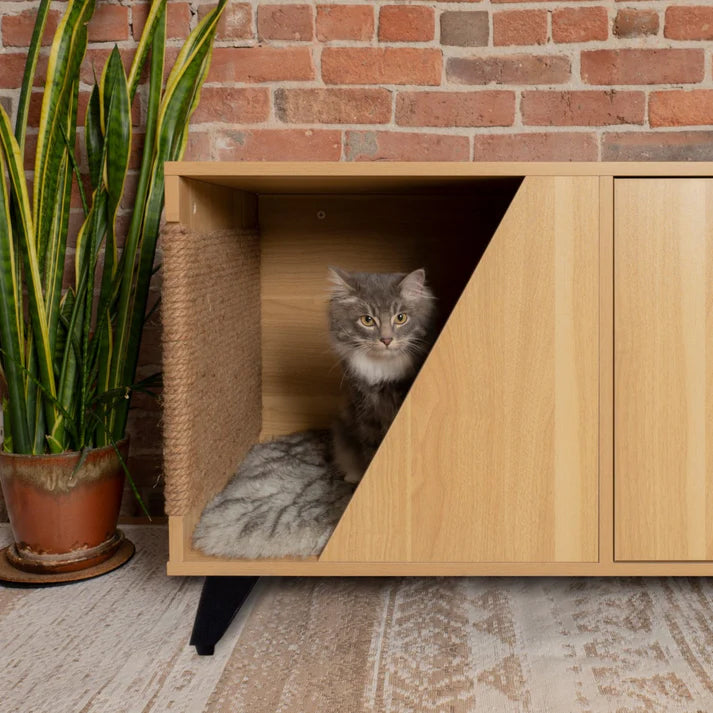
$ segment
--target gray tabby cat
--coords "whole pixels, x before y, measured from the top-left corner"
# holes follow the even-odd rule
[[[329,276],[333,286],[329,306],[329,324],[332,344],[342,363],[347,390],[347,402],[333,429],[334,460],[347,482],[355,483],[360,480],[388,429],[430,348],[433,336],[434,296],[425,283],[425,271],[421,269],[408,273],[352,273],[330,267]]]

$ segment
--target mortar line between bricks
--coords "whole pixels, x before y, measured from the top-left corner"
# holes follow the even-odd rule
[[[372,132],[384,132],[398,134],[412,134],[416,133],[447,136],[467,136],[470,132],[478,135],[499,134],[497,135],[514,134],[591,133],[598,130],[622,132],[638,132],[650,130],[646,124],[556,124],[490,125],[450,125],[440,126],[373,124],[334,123],[317,125],[313,124],[289,124],[281,123],[277,125],[251,124],[228,125],[218,122],[197,124],[194,128],[195,133],[212,133],[217,129],[226,129],[234,132],[259,130],[264,131],[301,131],[314,133],[339,131]],[[682,131],[710,131],[710,124],[655,127],[655,132],[660,134]]]
[[[518,89],[515,94],[515,107],[513,121],[513,128],[517,128],[521,130],[523,124],[522,113],[523,89]]]
[[[344,40],[316,41],[271,40],[262,42],[255,39],[241,39],[237,42],[228,40],[217,40],[214,44],[214,48],[239,50],[250,49],[304,49],[309,50],[318,48],[379,50],[380,49],[439,49],[447,56],[453,53],[457,55],[464,53],[508,55],[524,52],[540,52],[548,54],[573,50],[581,52],[604,50],[615,52],[626,50],[653,51],[682,50],[701,50],[705,55],[709,49],[707,40],[674,40],[664,37],[666,45],[662,46],[656,34],[644,37],[618,38],[610,36],[606,39],[576,42],[554,42],[550,40],[544,43],[496,45],[488,44],[463,46],[442,44],[437,40],[413,42]],[[87,48],[88,53],[94,50],[112,50],[115,44],[120,50],[135,50],[137,45],[132,39],[119,41],[91,42]],[[0,56],[26,55],[28,47],[14,46],[6,46],[1,49]],[[181,49],[183,39],[167,40],[167,48]],[[49,57],[49,47],[44,46],[40,52],[40,57]]]
[[[576,124],[524,124],[520,126],[510,125],[460,126],[426,126],[418,125],[412,126],[380,124],[280,124],[276,126],[263,124],[241,124],[234,126],[228,126],[223,123],[201,123],[194,127],[195,133],[213,133],[216,128],[235,132],[248,131],[301,131],[313,133],[343,131],[366,132],[383,132],[397,134],[425,134],[441,136],[449,136],[490,135],[549,134],[556,133],[577,134],[587,134],[600,131],[621,133],[654,132],[660,134],[695,131],[710,133],[711,129],[710,124],[665,126],[650,129],[646,124],[596,124],[592,125]]]
[[[408,85],[380,83],[370,84],[309,84],[305,82],[274,82],[239,84],[211,83],[204,86],[209,89],[222,88],[247,89],[254,88],[280,88],[294,90],[312,90],[316,89],[333,90],[374,90],[383,89],[404,93],[444,93],[467,94],[487,92],[502,92],[533,91],[567,93],[581,92],[604,93],[615,91],[619,93],[628,93],[644,92],[648,90],[657,91],[692,91],[707,87],[702,82],[691,84],[661,84],[639,85],[618,84],[614,85],[594,85],[586,84],[574,86],[568,83],[534,84],[517,83],[507,84],[469,84],[453,82],[447,85]]]

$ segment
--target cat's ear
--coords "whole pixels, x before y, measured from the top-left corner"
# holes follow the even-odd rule
[[[334,267],[328,267],[328,278],[332,286],[331,290],[333,295],[345,297],[354,293],[354,287],[351,281],[351,275],[344,270]]]
[[[406,299],[415,299],[430,296],[430,292],[425,285],[425,271],[422,267],[406,275],[399,284],[399,288],[402,296]]]

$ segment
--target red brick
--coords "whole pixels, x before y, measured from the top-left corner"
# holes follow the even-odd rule
[[[29,47],[37,14],[37,10],[26,10],[16,14],[3,14],[2,19],[2,39],[4,47]],[[50,45],[61,16],[60,12],[56,10],[49,10],[41,44],[45,46]]]
[[[422,6],[392,5],[381,6],[379,17],[378,40],[386,42],[417,42],[433,40],[435,31],[435,16],[433,8]]]
[[[553,133],[485,134],[474,136],[474,152],[473,159],[477,161],[596,161],[598,156],[598,148],[596,135],[592,133],[574,132],[557,132]]]
[[[138,184],[138,171],[127,171],[122,198],[120,205],[120,211],[133,211]],[[122,244],[122,237],[118,238],[120,248]]]
[[[27,132],[25,139],[25,152],[23,158],[24,168],[30,171],[34,169],[35,157],[37,142],[37,133],[31,133]]]
[[[257,20],[258,35],[259,39],[271,39],[297,41],[311,41],[313,37],[313,18],[311,5],[259,5]]]
[[[472,92],[403,92],[398,95],[396,109],[396,123],[405,126],[509,126],[514,122],[515,96],[514,92],[493,90]]]
[[[190,32],[190,24],[191,16],[189,3],[183,2],[168,2],[166,6],[166,34],[168,39],[185,38]],[[150,6],[146,3],[139,3],[132,6],[132,35],[135,40],[139,40],[143,31]],[[205,8],[204,15],[207,10],[206,6],[201,6],[201,10]],[[225,12],[229,9],[227,6]]]
[[[530,3],[534,0],[491,0],[492,4],[499,3],[506,3],[510,4],[515,3],[522,3],[526,2]],[[541,2],[562,2],[562,0],[538,0]],[[591,0],[584,0],[589,1]],[[570,0],[568,1],[574,1]]]
[[[590,84],[663,84],[700,82],[704,75],[704,55],[702,49],[623,49],[619,50],[604,50],[582,51],[581,56],[581,74],[584,81]]]
[[[645,94],[641,92],[627,91],[622,92],[589,90],[581,91],[548,92],[544,91],[525,91],[522,96],[521,108],[523,123],[531,125],[590,126],[599,126],[617,124],[643,124],[645,112]]]
[[[449,11],[441,14],[440,21],[440,40],[442,45],[466,47],[473,46],[487,46],[489,33],[489,14],[484,11]]]
[[[641,10],[629,8],[618,9],[613,28],[613,34],[618,37],[623,38],[639,37],[649,35],[657,35],[659,28],[659,14],[654,10]]]
[[[664,36],[671,39],[684,40],[713,40],[713,6],[671,6],[666,9],[665,17]]]
[[[372,39],[374,32],[374,11],[371,5],[318,5],[317,10],[317,17],[316,21],[317,39],[324,42],[335,40],[355,40],[366,41]]]
[[[192,117],[192,123],[210,122],[237,123],[246,124],[263,122],[268,119],[270,111],[269,89],[260,88],[240,88],[217,86],[208,86],[202,88],[199,105]]]
[[[469,137],[461,136],[381,131],[349,131],[346,136],[345,145],[345,158],[350,161],[418,160],[423,161],[467,161],[470,157]]]
[[[679,132],[665,131],[605,133],[602,138],[602,160],[609,161],[713,161],[713,131],[683,131]]]
[[[570,61],[567,57],[554,55],[515,54],[503,56],[489,56],[474,58],[463,58],[455,57],[447,59],[446,76],[449,82],[466,85],[501,84],[559,84],[569,81],[571,74]]]
[[[222,40],[245,39],[254,37],[252,22],[252,7],[246,3],[230,3],[224,7],[225,8],[217,27],[216,40]],[[198,6],[198,15],[199,19],[203,19],[208,12],[216,7],[215,3],[210,4],[202,4]]]
[[[552,14],[552,36],[554,41],[560,43],[587,42],[587,41],[606,40],[608,36],[608,15],[605,7],[587,7],[585,8],[569,8],[555,9]]]
[[[129,39],[129,25],[128,8],[120,5],[97,3],[95,11],[88,25],[88,42],[116,42]]]
[[[26,55],[25,51],[16,53],[7,53],[0,55],[0,62],[2,65],[2,71],[0,71],[0,88],[17,88],[20,86],[25,67]],[[47,58],[40,56],[38,60],[37,69],[33,86],[39,86],[44,84],[47,65]]]
[[[314,69],[310,50],[306,47],[289,47],[285,48],[263,47],[237,48],[229,47],[216,47],[213,52],[212,61],[208,76],[207,82],[262,82],[286,80],[294,81],[314,79]]]
[[[274,129],[260,129],[234,130],[224,129],[214,137],[215,147],[214,155],[217,160],[263,160],[268,161],[291,160],[339,160],[341,156],[341,132],[332,130]]]
[[[322,53],[322,77],[325,83],[332,84],[409,84],[440,85],[442,68],[442,56],[440,50],[425,48],[388,48],[325,48]]]
[[[199,126],[192,125],[188,135],[188,139],[184,159],[187,160],[209,160],[213,158],[211,148],[211,131],[201,131]]]
[[[72,208],[81,208],[82,204],[76,181],[72,185],[70,204]],[[87,202],[90,203],[91,199],[92,189],[88,175],[82,175],[82,182]],[[27,146],[28,152],[32,149],[31,153],[34,154],[34,149],[37,145],[30,142],[29,134],[27,138],[28,139]],[[32,165],[26,165],[26,169],[34,168],[34,155],[32,158]],[[129,177],[127,176],[126,184],[130,183]],[[32,138],[36,140],[36,134]],[[125,185],[125,195],[127,190]]]
[[[544,44],[547,40],[547,10],[516,10],[493,13],[493,45],[527,45]]]
[[[649,99],[649,122],[652,127],[696,125],[708,125],[713,124],[713,90],[696,90],[690,91],[674,90],[670,91],[652,92]]]
[[[135,170],[140,169],[141,163],[143,159],[145,140],[145,128],[141,126],[140,130],[132,129],[131,143],[129,157],[129,163],[128,168],[131,170]]]
[[[319,88],[315,89],[278,89],[275,93],[275,107],[277,116],[281,121],[296,123],[330,123],[363,124],[385,123],[391,120],[392,106],[391,92],[385,89]]]

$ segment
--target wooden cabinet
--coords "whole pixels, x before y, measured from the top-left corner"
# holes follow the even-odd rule
[[[643,178],[615,180],[614,286],[615,356],[614,442],[615,446],[615,555],[617,560],[713,560],[713,178]]]
[[[214,393],[197,368],[193,383],[167,381],[166,403],[193,414],[189,438],[166,422],[166,449],[184,437],[181,453],[165,460],[170,520],[170,575],[713,575],[713,178],[712,164],[189,164],[166,165],[167,219],[194,231],[212,232],[229,246],[246,229],[260,245],[249,254],[260,282],[250,319],[261,326],[244,352],[255,368],[246,416],[254,428],[238,445],[224,442],[217,468],[207,447],[200,451],[188,445],[210,438],[211,418],[237,407],[227,395],[208,403],[190,394]],[[439,339],[321,556],[302,560],[229,560],[206,556],[191,547],[191,533],[204,504],[231,476],[226,463],[239,460],[252,442],[296,428],[325,426],[334,408],[339,383],[324,342],[324,271],[334,261],[348,261],[364,270],[419,262],[446,287],[453,273],[463,277],[447,304],[449,315]],[[219,298],[206,283],[191,318],[208,320]],[[163,283],[167,298],[182,296],[168,268]],[[492,239],[480,257],[473,245],[486,231]],[[245,330],[242,321],[225,319],[219,330]],[[235,383],[245,382],[245,372],[233,364]],[[282,284],[292,285],[289,300],[282,294]]]

